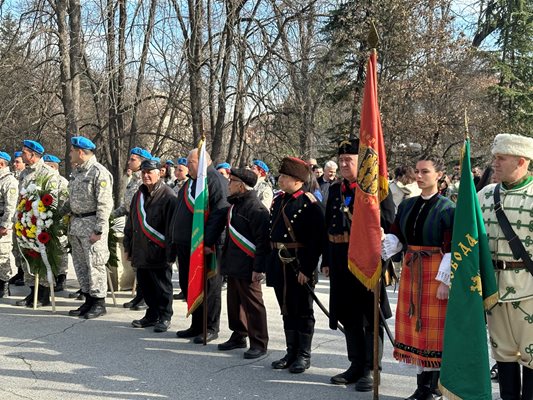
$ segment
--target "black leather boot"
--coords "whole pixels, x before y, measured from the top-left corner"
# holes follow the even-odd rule
[[[59,274],[58,276],[57,274],[56,280],[55,291],[58,292],[65,290],[66,274]]]
[[[39,284],[38,303],[38,307],[45,306],[47,306],[51,304],[50,299],[50,289],[51,288],[40,285]]]
[[[520,374],[520,365],[516,362],[498,362],[499,384],[500,392],[500,396],[502,400],[520,400],[521,385]]]
[[[523,366],[522,369],[523,373],[522,382],[523,382],[522,387],[522,400],[533,400],[533,369]]]
[[[93,303],[90,309],[84,316],[85,319],[93,319],[102,316],[106,314],[105,299],[106,298],[93,298]]]
[[[6,281],[0,280],[0,298],[6,297],[8,294],[9,289],[9,285]]]
[[[143,309],[143,308],[139,308],[144,305],[144,310],[145,309],[147,308],[145,303],[144,300],[139,284],[137,282],[136,289],[136,294],[134,298],[128,302],[124,303],[123,306],[125,308],[135,309],[138,310]]]
[[[417,388],[415,392],[409,397],[405,400],[429,400],[433,399],[433,395],[431,394],[430,387],[431,372],[423,372],[417,375]]]
[[[83,316],[91,309],[92,305],[93,298],[87,293],[80,292],[80,295],[83,295],[85,299],[85,302],[78,308],[74,310],[70,310],[69,313],[70,316]]]
[[[355,390],[359,392],[367,392],[373,390],[374,380],[373,372],[374,362],[374,332],[365,328],[365,367],[363,376],[356,382]],[[379,327],[378,350],[378,368],[381,372],[381,362],[383,354],[383,327]]]
[[[440,375],[440,371],[431,371],[430,374],[430,391],[433,396],[434,399],[438,400],[442,399],[442,393],[439,388],[438,384]]]
[[[285,330],[285,335],[287,348],[285,356],[279,360],[274,361],[271,365],[273,369],[284,369],[289,368],[291,364],[296,360],[296,354],[298,346],[298,332],[294,330]]]
[[[348,358],[351,363],[350,367],[345,371],[330,378],[330,383],[334,384],[343,385],[354,383],[362,377],[364,372],[363,362],[361,362],[362,351],[357,344],[357,333],[352,329],[345,326],[345,337],[346,341]]]
[[[17,281],[23,280],[24,275],[23,271],[21,267],[18,267],[17,273],[12,277],[10,279],[8,282],[10,283],[8,284],[16,284]]]
[[[305,333],[298,332],[298,339],[299,339],[297,355],[295,361],[291,364],[289,368],[289,372],[294,373],[302,373],[310,367],[311,350],[311,346],[313,334]]]
[[[29,307],[33,306],[33,299],[35,291],[35,287],[34,286],[30,286],[30,294],[23,299],[21,300],[16,301],[15,305],[18,306],[24,306]]]

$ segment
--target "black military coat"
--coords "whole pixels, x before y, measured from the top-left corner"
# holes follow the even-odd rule
[[[330,328],[336,329],[338,320],[349,325],[358,314],[353,312],[355,308],[367,315],[373,315],[373,297],[371,293],[348,269],[348,238],[350,233],[355,195],[355,186],[344,180],[332,184],[329,189],[328,201],[326,205],[327,245],[322,266],[328,266],[330,271]],[[381,225],[386,233],[394,219],[394,203],[390,194],[381,204]],[[386,318],[390,318],[392,314],[384,286],[382,286],[381,297],[381,308]],[[364,225],[357,229],[364,229]]]

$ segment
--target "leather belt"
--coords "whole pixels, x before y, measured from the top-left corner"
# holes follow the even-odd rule
[[[79,214],[73,213],[72,212],[72,216],[78,218],[83,218],[87,217],[94,216],[97,214],[96,211],[92,211],[94,212],[82,213]]]
[[[499,260],[493,260],[493,264],[495,269],[500,270],[521,269],[526,268],[526,266],[524,262],[505,261]]]
[[[271,242],[271,245],[272,249],[281,249],[283,245],[286,249],[291,249],[302,248],[305,246],[301,243],[295,242],[282,243],[284,242]]]
[[[347,232],[342,233],[344,234],[335,234],[337,235],[328,234],[328,238],[329,242],[338,244],[339,243],[348,243],[349,241],[349,233]]]

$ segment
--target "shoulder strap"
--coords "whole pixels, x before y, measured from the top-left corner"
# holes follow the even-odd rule
[[[502,207],[500,193],[501,184],[497,184],[494,190],[494,202],[495,208],[494,208],[498,222],[511,249],[514,257],[517,260],[522,259],[529,272],[533,275],[533,262],[520,239],[514,231]]]

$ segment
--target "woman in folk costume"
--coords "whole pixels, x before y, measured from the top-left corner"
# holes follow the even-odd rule
[[[444,163],[442,159],[432,156],[423,157],[417,162],[415,171],[417,184],[422,191],[421,195],[404,200],[399,206],[395,221],[391,229],[391,233],[384,236],[382,252],[385,260],[404,248],[405,254],[401,277],[396,314],[394,356],[397,360],[417,366],[417,390],[407,399],[412,400],[432,399],[439,395],[438,382],[442,356],[444,324],[450,280],[450,256],[453,218],[455,205],[452,201],[438,193],[438,183],[443,174]]]

